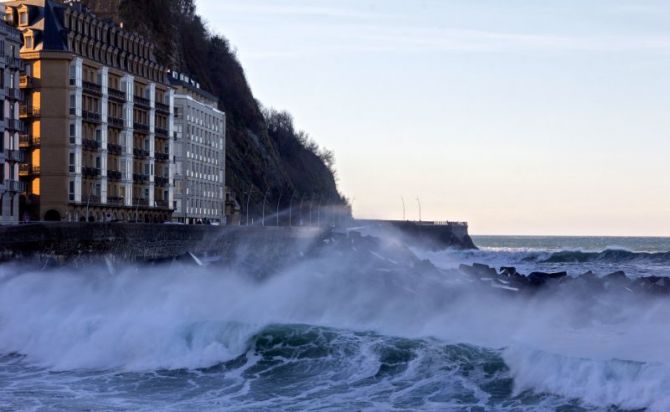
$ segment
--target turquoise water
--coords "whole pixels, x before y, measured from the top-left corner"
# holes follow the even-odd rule
[[[329,249],[287,267],[275,268],[273,277],[262,282],[252,278],[244,264],[197,267],[178,264],[142,267],[74,266],[46,270],[20,262],[0,265],[0,410],[231,410],[258,411],[291,410],[579,411],[670,410],[670,329],[670,304],[665,298],[604,293],[590,300],[587,290],[513,297],[479,287],[451,271],[461,263],[482,262],[495,266],[515,265],[524,270],[567,270],[572,277],[591,270],[600,276],[619,269],[633,275],[670,274],[670,240],[643,238],[567,238],[475,237],[481,251],[413,251],[439,268],[435,270],[413,263],[403,267],[399,254],[382,249],[374,253]],[[394,263],[402,269],[387,269]]]

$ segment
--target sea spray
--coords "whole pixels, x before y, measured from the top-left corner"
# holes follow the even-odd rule
[[[117,403],[130,410],[146,402],[160,409],[193,406],[208,409],[220,407],[374,409],[434,409],[478,407],[486,409],[534,410],[543,407],[609,407],[663,409],[666,403],[670,334],[665,327],[670,311],[670,300],[617,292],[594,295],[587,290],[547,290],[531,295],[515,295],[484,287],[455,272],[434,267],[389,251],[394,242],[383,242],[378,249],[350,248],[326,243],[321,251],[275,270],[267,279],[259,280],[245,272],[244,264],[197,266],[178,264],[147,266],[118,266],[111,274],[106,265],[42,270],[19,264],[0,267],[0,383],[9,382],[0,393],[0,403],[16,409],[32,405],[32,398],[16,395],[30,386],[50,385],[59,389],[40,395],[49,406],[55,401],[49,394],[77,393],[81,408],[104,409]],[[439,267],[443,259],[459,260],[456,253],[431,254]],[[108,398],[99,394],[102,388],[114,388]]]

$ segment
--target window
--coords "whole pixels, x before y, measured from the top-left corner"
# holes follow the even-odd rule
[[[29,25],[29,20],[28,11],[26,10],[22,10],[20,11],[19,12],[19,25],[21,26],[25,26]]]
[[[69,171],[70,173],[74,173],[75,171],[75,153],[71,152],[69,154]],[[74,183],[75,182],[71,182],[72,188]],[[71,194],[73,191],[73,189],[71,189]]]
[[[24,36],[25,43],[25,47],[28,49],[33,49],[34,47],[34,38],[32,34],[26,33]]]
[[[74,201],[75,199],[75,182],[71,180],[70,182],[69,180],[69,199],[70,201]]]
[[[69,133],[70,143],[73,144],[75,143],[76,139],[76,127],[74,123],[71,123],[69,126]]]

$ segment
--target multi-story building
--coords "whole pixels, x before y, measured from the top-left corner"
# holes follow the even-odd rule
[[[19,107],[21,96],[19,85],[20,70],[21,64],[19,56],[19,52],[21,45],[21,37],[19,31],[3,22],[0,22],[0,106],[2,110],[2,118],[0,118],[0,133],[2,137],[0,141],[0,224],[17,224],[20,219],[19,211],[20,195],[23,190],[19,177],[19,166],[24,160],[25,153],[20,150],[19,143],[19,133],[23,131],[22,124],[19,119]]]
[[[172,177],[173,173],[171,134],[173,127],[173,91],[169,86],[166,70],[155,59],[153,45],[138,35],[127,31],[109,21],[99,20],[78,2],[63,3],[52,0],[18,0],[4,2],[7,23],[20,29],[24,37],[20,54],[25,66],[25,73],[20,80],[20,85],[25,94],[25,103],[19,111],[27,126],[27,134],[20,139],[28,152],[28,161],[21,169],[20,174],[27,187],[25,207],[32,220],[102,221],[112,220],[154,222],[170,220],[173,195]]]
[[[217,109],[218,98],[201,89],[199,84],[183,74],[171,72],[169,78],[172,85],[176,90],[174,101],[175,147],[175,161],[176,165],[174,207],[173,220],[184,223],[226,223],[225,153],[225,113]]]

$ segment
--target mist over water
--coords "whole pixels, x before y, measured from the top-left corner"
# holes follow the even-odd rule
[[[0,265],[0,409],[176,409],[287,409],[506,410],[562,409],[567,410],[635,409],[664,410],[670,409],[670,331],[665,327],[670,316],[670,299],[618,291],[594,294],[589,290],[555,289],[519,296],[486,287],[451,269],[483,257],[493,264],[521,263],[530,267],[539,267],[558,250],[457,252],[412,251],[436,266],[407,258],[390,234],[373,250],[325,243],[319,252],[273,269],[271,276],[259,280],[242,261],[201,266],[179,263],[148,266],[93,264],[46,269],[24,262]],[[573,277],[593,262],[571,262],[552,262],[553,267],[569,267]],[[610,255],[593,266],[602,269],[616,267],[621,256]],[[670,270],[670,262],[658,258],[654,271]]]

